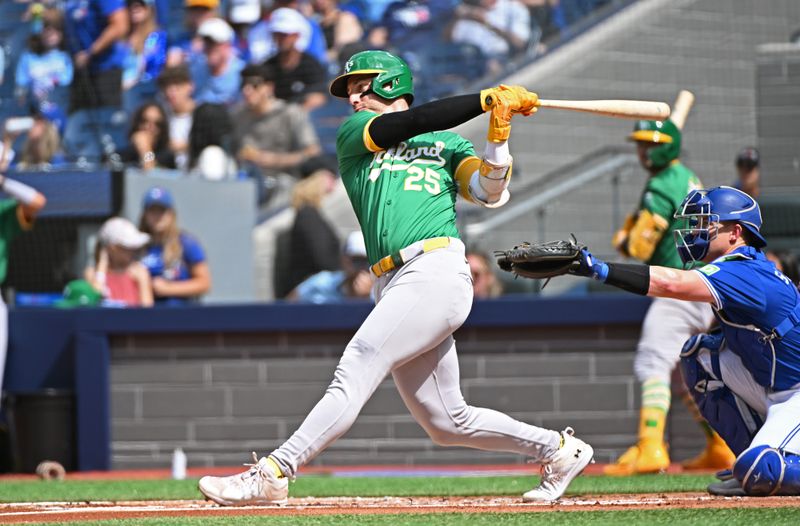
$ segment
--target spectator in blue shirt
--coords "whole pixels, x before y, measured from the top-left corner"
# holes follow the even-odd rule
[[[121,107],[121,83],[122,69],[126,53],[123,41],[128,32],[129,25],[127,11],[123,0],[66,0],[64,9],[67,26],[67,36],[68,46],[73,54],[76,77],[72,84],[70,107],[70,112],[84,108],[108,106]]]
[[[73,78],[73,67],[71,57],[61,48],[63,44],[63,16],[58,9],[45,9],[41,16],[42,22],[41,30],[30,37],[28,47],[21,55],[16,68],[15,79],[17,96],[24,102],[35,107],[36,111],[53,121],[58,127],[62,129],[66,111],[64,101],[59,100],[57,88],[70,86]]]
[[[369,298],[373,282],[368,262],[363,234],[359,231],[353,231],[348,237],[345,244],[341,260],[342,270],[334,271],[321,271],[311,276],[298,285],[287,297],[287,300],[316,303],[327,303],[341,301],[352,298]]]
[[[167,55],[167,33],[158,26],[154,0],[127,0],[130,25],[130,32],[127,39],[127,54],[123,76],[123,87],[128,90],[141,82],[145,83],[155,81],[166,62]]]
[[[240,99],[240,73],[246,64],[236,56],[233,49],[234,31],[223,19],[214,18],[203,23],[198,30],[198,35],[203,37],[205,58],[192,66],[192,75],[195,87],[194,99],[199,103],[232,104]]]
[[[168,51],[167,66],[174,66],[185,64],[192,64],[197,60],[203,58],[203,41],[197,34],[198,29],[202,23],[216,17],[219,4],[219,0],[184,0],[184,23],[186,32],[177,37],[174,42],[171,42]]]
[[[202,246],[195,237],[179,228],[173,196],[163,187],[152,187],[146,193],[143,200],[143,210],[140,221],[139,230],[150,235],[150,242],[147,247],[142,262],[150,272],[156,305],[182,305],[198,299],[210,290],[211,284],[210,272]]]

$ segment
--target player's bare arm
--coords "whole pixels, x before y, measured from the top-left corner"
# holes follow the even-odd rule
[[[31,187],[18,181],[0,175],[0,189],[19,202],[18,211],[20,223],[24,227],[30,227],[38,213],[43,209],[46,204],[46,199],[43,194]]]
[[[697,272],[656,266],[649,267],[650,281],[647,295],[651,297],[665,297],[688,301],[696,301],[710,303],[714,303],[714,297]]]

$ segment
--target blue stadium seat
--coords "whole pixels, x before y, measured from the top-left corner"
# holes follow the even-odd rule
[[[104,107],[102,108],[80,110],[73,113],[68,117],[63,139],[63,146],[66,154],[70,160],[78,160],[82,159],[91,162],[99,162],[103,160],[110,154],[127,146],[128,117],[125,112],[117,108]]]
[[[149,82],[139,82],[130,89],[123,92],[123,109],[127,114],[131,115],[143,104],[154,100],[158,92],[158,88],[154,80]]]
[[[11,29],[14,30],[19,28],[22,23],[22,18],[29,5],[28,3],[17,2],[12,0],[8,0],[4,1],[0,1],[0,31]]]

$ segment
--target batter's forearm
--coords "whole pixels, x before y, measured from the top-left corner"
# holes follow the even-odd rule
[[[384,114],[374,119],[369,126],[369,134],[375,144],[381,148],[385,149],[402,141],[423,133],[449,129],[468,121],[484,113],[480,99],[479,93],[451,97],[428,103],[403,111]]]

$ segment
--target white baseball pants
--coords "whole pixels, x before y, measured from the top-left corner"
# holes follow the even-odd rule
[[[450,246],[419,255],[397,270],[385,274],[377,280],[374,291],[377,304],[347,346],[335,372],[334,378],[323,397],[310,412],[297,431],[282,445],[271,454],[287,476],[294,476],[298,468],[308,462],[349,429],[365,404],[386,376],[391,372],[399,393],[413,416],[437,444],[516,453],[540,460],[548,460],[557,450],[560,443],[559,433],[523,423],[497,411],[470,406],[465,402],[459,386],[459,370],[453,333],[465,320],[471,308],[473,291],[470,272],[464,256],[464,244],[452,238]]]
[[[656,378],[670,384],[671,374],[679,359],[681,350],[687,339],[698,333],[708,332],[714,321],[714,315],[710,303],[690,302],[668,298],[654,298],[645,316],[634,360],[634,372],[640,383],[652,378]]]

